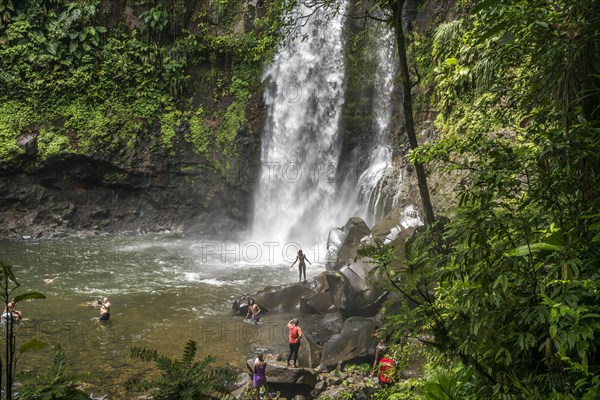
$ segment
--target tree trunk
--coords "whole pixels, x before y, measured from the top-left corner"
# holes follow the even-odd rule
[[[391,9],[398,51],[398,56],[403,95],[403,106],[405,126],[405,130],[408,137],[410,147],[413,151],[418,147],[418,143],[415,131],[412,106],[412,99],[410,78],[406,50],[405,36],[402,21],[402,9],[406,0],[398,0],[391,3]],[[419,190],[421,197],[422,205],[424,213],[424,221],[427,226],[433,225],[434,219],[434,215],[429,193],[426,174],[423,164],[415,162],[414,166],[416,171]]]

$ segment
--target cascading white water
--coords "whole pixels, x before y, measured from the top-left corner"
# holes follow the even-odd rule
[[[329,229],[342,218],[335,213],[336,206],[333,202],[336,191],[336,174],[339,155],[338,128],[344,97],[344,59],[343,12],[330,19],[323,11],[318,11],[307,20],[300,20],[297,29],[298,35],[281,50],[278,57],[265,71],[264,78],[267,83],[265,98],[268,109],[268,115],[262,143],[262,169],[258,189],[255,196],[253,239],[263,242],[294,242],[306,245],[324,240]],[[308,15],[312,10],[304,9],[301,5],[294,11],[298,15]]]
[[[373,145],[369,159],[368,166],[360,176],[358,182],[359,193],[358,198],[359,215],[370,225],[386,213],[386,203],[389,199],[385,192],[385,179],[392,171],[392,149],[390,143],[390,127],[392,107],[392,96],[394,85],[393,80],[396,72],[395,61],[395,49],[392,30],[379,23],[376,27],[378,33],[377,62],[378,67],[374,75],[375,90],[376,94],[373,103],[373,114],[376,128]]]

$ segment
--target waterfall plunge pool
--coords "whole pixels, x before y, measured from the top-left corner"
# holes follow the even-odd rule
[[[53,240],[0,241],[0,260],[13,266],[13,271],[21,286],[13,295],[29,291],[41,291],[48,298],[21,302],[17,308],[24,314],[25,320],[17,329],[17,346],[33,338],[63,346],[72,373],[83,373],[86,392],[109,399],[132,398],[123,388],[126,379],[156,371],[153,364],[137,362],[129,357],[130,346],[135,345],[155,349],[166,355],[181,358],[185,344],[190,338],[198,343],[198,356],[217,355],[221,364],[243,369],[243,359],[257,348],[265,348],[274,353],[287,352],[287,332],[285,325],[293,315],[273,312],[265,315],[259,326],[245,324],[240,316],[232,311],[232,302],[243,294],[251,294],[267,286],[296,282],[298,278],[298,268],[289,268],[294,259],[297,245],[272,243],[265,247],[261,244],[187,238],[170,235],[120,236]],[[18,369],[42,373],[52,360],[52,350],[48,348],[42,351],[25,353],[19,362]],[[326,257],[316,244],[302,248],[313,263],[307,266],[307,280],[326,270],[323,263],[314,263]],[[109,297],[112,307],[110,322],[98,322],[99,311],[87,304],[103,297]]]

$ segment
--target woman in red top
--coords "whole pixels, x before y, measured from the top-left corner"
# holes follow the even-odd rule
[[[287,366],[289,366],[290,360],[293,359],[293,367],[296,368],[297,364],[298,353],[300,345],[300,341],[302,337],[302,333],[301,329],[298,325],[300,321],[296,318],[289,321],[287,325],[289,332],[289,344],[290,352],[288,356],[287,362]]]

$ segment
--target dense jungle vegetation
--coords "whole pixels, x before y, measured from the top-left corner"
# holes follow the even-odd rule
[[[216,161],[219,155],[235,153],[235,137],[246,120],[252,88],[256,93],[263,62],[272,56],[277,44],[277,36],[269,21],[279,18],[275,11],[255,20],[255,29],[233,33],[245,4],[238,0],[223,0],[212,4],[201,2],[197,11],[185,8],[198,2],[136,0],[113,4],[99,1],[39,0],[24,1],[2,0],[0,4],[0,161],[13,162],[26,151],[17,143],[19,136],[35,132],[40,158],[46,159],[71,153],[89,156],[105,154],[134,146],[140,133],[157,125],[162,135],[153,146],[168,152],[172,150],[176,128],[184,124],[190,127],[185,139],[193,144],[195,150]],[[120,4],[134,15],[113,17]],[[193,16],[193,32],[185,28],[188,16]]]
[[[456,208],[441,213],[444,217],[407,243],[405,258],[395,256],[395,247],[380,243],[362,253],[377,259],[380,271],[388,275],[390,288],[405,305],[388,308],[386,330],[395,346],[396,354],[407,363],[421,353],[429,360],[425,378],[403,382],[385,390],[382,398],[475,399],[600,399],[600,213],[598,172],[600,168],[600,3],[596,1],[528,0],[459,1],[461,18],[441,24],[433,33],[412,36],[411,57],[421,71],[417,91],[421,100],[435,104],[439,137],[412,152],[412,159],[462,177]]]
[[[600,0],[459,0],[457,17],[425,32],[409,32],[407,37],[416,106],[435,110],[438,137],[411,152],[412,161],[461,177],[455,209],[437,210],[436,221],[408,242],[403,257],[392,244],[379,243],[361,252],[375,261],[393,296],[385,312],[385,331],[400,368],[423,356],[427,360],[425,376],[395,383],[376,394],[383,399],[600,399],[600,109]],[[239,0],[222,0],[198,13],[196,33],[173,28],[183,2],[162,0],[128,0],[140,13],[136,27],[109,23],[98,1],[38,0],[0,0],[0,160],[9,163],[25,151],[16,142],[26,132],[38,133],[38,150],[44,159],[66,153],[99,154],[135,145],[139,132],[158,122],[162,134],[155,146],[169,152],[179,124],[189,124],[188,140],[198,152],[214,156],[233,153],[235,135],[247,117],[246,112],[264,61],[272,57],[279,40],[282,14],[293,2],[273,3],[252,31],[233,34]],[[373,16],[403,6],[404,0],[383,0],[373,3]],[[192,81],[191,66],[206,72]],[[336,6],[335,0],[319,5]]]

